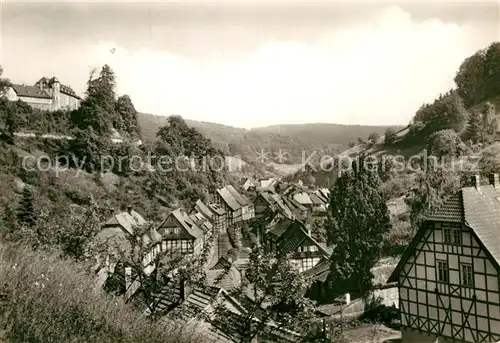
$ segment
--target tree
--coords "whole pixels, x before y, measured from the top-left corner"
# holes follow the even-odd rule
[[[416,230],[421,224],[425,216],[444,203],[447,198],[460,188],[460,180],[452,171],[445,168],[436,168],[432,167],[418,173],[416,179],[417,186],[404,200],[410,208],[410,218],[413,229]]]
[[[186,287],[205,287],[206,281],[205,269],[214,243],[215,235],[210,236],[205,242],[203,249],[200,254],[188,259],[179,249],[162,249],[162,242],[156,238],[159,234],[155,231],[153,223],[146,224],[133,226],[131,235],[127,235],[125,239],[101,242],[98,244],[107,246],[107,255],[121,267],[128,269],[131,285],[136,284],[137,291],[138,299],[148,310],[151,319],[155,320],[164,314],[161,304],[157,301],[160,290],[163,295],[168,294],[174,296],[176,287],[180,287],[181,282]],[[174,287],[167,287],[167,285],[174,285]]]
[[[482,118],[482,143],[489,142],[495,138],[497,125],[497,121],[495,111],[495,107],[492,103],[486,102],[484,106]]]
[[[228,293],[237,299],[244,299],[250,297],[251,302],[247,302],[246,311],[241,316],[237,316],[226,308],[222,303],[215,307],[215,316],[211,319],[207,319],[215,326],[227,330],[235,331],[240,338],[240,342],[251,342],[257,336],[265,336],[270,333],[269,324],[273,323],[281,329],[287,329],[297,332],[303,331],[313,316],[314,305],[312,301],[303,296],[310,285],[287,257],[278,255],[272,252],[266,253],[258,245],[254,245],[250,254],[249,259],[241,285]],[[224,277],[224,272],[220,278]]]
[[[9,79],[5,78],[2,77],[3,73],[3,69],[1,65],[0,66],[0,98],[4,98],[6,94],[5,95],[7,88],[8,87],[12,86],[12,84]]]
[[[482,115],[480,112],[476,111],[472,111],[471,115],[469,116],[467,130],[467,138],[471,140],[473,143],[477,143],[482,140],[483,134],[483,122]]]
[[[361,156],[358,162],[353,163],[352,170],[344,173],[337,179],[332,191],[330,202],[331,215],[326,223],[329,243],[336,245],[331,260],[330,274],[327,283],[332,299],[347,292],[358,292],[363,295],[371,286],[373,276],[371,270],[380,256],[384,236],[391,227],[389,214],[387,206],[379,187],[379,179],[375,172],[365,167],[365,157]]]
[[[117,98],[116,104],[116,111],[121,119],[123,125],[123,129],[128,133],[130,137],[135,138],[139,138],[140,135],[139,130],[138,119],[138,114],[132,102],[132,101],[128,95],[124,95]]]
[[[450,129],[446,130],[442,130],[435,133],[431,136],[431,143],[430,148],[431,152],[439,157],[444,156],[456,156],[458,147],[462,142],[456,132]]]
[[[377,132],[372,132],[368,137],[368,141],[372,144],[377,144],[378,140],[379,140],[380,136]]]
[[[114,73],[108,65],[104,65],[100,72],[99,77],[94,78],[94,71],[91,72],[87,84],[86,98],[82,102],[80,108],[72,113],[72,122],[79,128],[83,130],[91,127],[98,135],[105,136],[109,134],[110,130],[114,127],[120,129],[124,126],[121,118],[115,113],[115,77]]]
[[[389,145],[393,144],[396,140],[397,139],[397,135],[395,130],[391,128],[388,128],[385,133],[384,138],[384,144]]]
[[[17,213],[18,222],[21,224],[26,226],[30,228],[34,226],[37,220],[35,212],[34,203],[34,198],[33,194],[31,190],[27,185],[23,189],[22,198],[18,206]]]

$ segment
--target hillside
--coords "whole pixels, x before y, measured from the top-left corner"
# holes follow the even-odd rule
[[[211,140],[213,144],[227,155],[237,155],[249,160],[256,160],[261,151],[270,152],[270,155],[276,155],[281,150],[287,152],[286,159],[280,163],[289,164],[302,162],[302,152],[304,151],[309,154],[314,151],[326,153],[335,153],[347,147],[349,143],[357,141],[359,137],[366,139],[370,133],[375,132],[382,135],[388,127],[381,126],[372,126],[325,124],[306,124],[274,126],[251,129],[238,128],[214,123],[186,120],[186,123],[196,129]],[[144,140],[151,141],[155,139],[157,129],[165,123],[167,117],[143,113],[139,113],[138,120]]]

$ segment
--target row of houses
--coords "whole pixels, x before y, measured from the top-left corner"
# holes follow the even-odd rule
[[[150,273],[155,269],[151,263],[159,253],[175,250],[184,255],[187,262],[201,252],[211,237],[216,234],[216,240],[226,239],[230,230],[245,228],[256,235],[265,248],[290,256],[300,272],[306,272],[322,261],[328,261],[332,249],[316,241],[305,223],[307,216],[314,213],[314,208],[308,204],[303,205],[294,197],[295,193],[290,191],[287,196],[273,192],[263,191],[255,195],[253,201],[233,186],[229,185],[217,190],[209,203],[198,200],[191,210],[179,208],[170,212],[159,226],[149,228],[147,221],[131,208],[126,211],[113,215],[104,225],[98,236],[100,240],[118,239],[124,251],[131,246],[126,244],[135,234],[134,229],[147,227],[140,242],[150,247],[143,261],[145,272]],[[188,290],[179,283],[166,285],[156,296],[155,305],[166,312],[165,318],[170,322],[176,317],[174,309],[179,309],[205,299],[211,304],[202,302],[203,312],[199,307],[195,312],[208,313],[214,302],[225,302],[235,316],[241,315],[239,301],[230,297],[229,292],[240,284],[244,277],[245,262],[244,250],[248,246],[244,246],[235,257],[222,253],[217,249],[211,261],[206,267],[207,281],[211,288],[195,289]],[[116,260],[112,261],[108,256],[105,260],[107,278],[106,284],[115,284],[127,299],[132,298],[141,285],[133,277],[129,268]],[[194,315],[184,319],[183,324],[194,322],[208,326],[217,341],[226,340],[235,341],[234,334],[214,327]],[[295,335],[269,328],[269,335]],[[324,198],[328,195],[321,191],[320,196]]]

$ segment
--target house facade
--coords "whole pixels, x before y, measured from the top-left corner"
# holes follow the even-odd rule
[[[195,224],[184,209],[180,208],[170,213],[162,224],[158,227],[157,232],[162,236],[162,250],[177,250],[183,254],[196,254],[202,252],[205,236],[203,230]]]
[[[316,266],[324,258],[328,259],[332,253],[328,249],[317,242],[305,228],[303,223],[297,220],[292,220],[284,218],[275,225],[269,228],[265,236],[265,240],[267,249],[276,251],[280,254],[285,254],[289,255],[291,260],[300,272],[304,272]]]
[[[403,342],[444,342],[458,341],[465,342],[496,342],[500,340],[500,186],[498,174],[490,176],[490,185],[481,186],[479,176],[473,177],[473,186],[462,189],[426,218],[388,281],[398,283]]]
[[[43,77],[34,85],[24,85],[14,84],[6,90],[7,99],[11,101],[16,101],[20,100],[27,103],[32,107],[42,110],[53,111],[66,109],[71,110],[77,109],[80,105],[81,99],[71,87],[61,84],[56,77],[51,78]]]

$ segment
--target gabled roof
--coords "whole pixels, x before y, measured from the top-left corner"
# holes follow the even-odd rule
[[[328,257],[331,255],[331,251],[327,249],[307,233],[302,222],[298,220],[293,220],[290,224],[286,230],[279,236],[278,241],[278,246],[277,248],[279,252],[287,254],[296,251],[299,246],[306,240],[312,241],[318,248],[318,250]]]
[[[195,210],[196,210],[210,220],[212,220],[214,215],[212,211],[208,208],[208,206],[204,204],[201,200],[197,200],[195,204]]]
[[[189,215],[189,217],[194,224],[196,225],[205,232],[209,232],[213,229],[213,225],[211,223],[204,215],[199,212],[196,212],[196,213]]]
[[[295,200],[302,205],[313,204],[313,202],[310,197],[306,192],[302,192],[300,193],[294,194],[293,199]]]
[[[31,86],[14,84],[13,83],[12,88],[19,98],[20,97],[30,97],[34,98],[51,99],[51,97],[48,93],[36,86]]]
[[[160,229],[172,218],[177,222],[187,235],[194,239],[198,238],[204,235],[203,230],[198,227],[189,216],[183,208],[178,208],[170,213],[167,217],[159,227]]]
[[[483,246],[490,257],[496,264],[496,266],[500,271],[500,188],[496,188],[490,185],[478,187],[467,187],[463,188],[446,201],[443,205],[429,215],[421,226],[416,234],[403,254],[398,264],[388,280],[389,283],[398,281],[399,274],[409,258],[414,254],[418,244],[428,228],[426,224],[430,221],[439,221],[457,223],[462,223],[469,227],[476,238]]]
[[[273,178],[272,178],[265,180],[261,180],[260,182],[260,186],[263,188],[269,188],[273,186],[277,183],[277,180]]]
[[[225,187],[238,203],[242,206],[246,206],[251,205],[251,201],[244,195],[239,193],[232,185],[228,185]]]
[[[240,272],[233,263],[229,261],[227,257],[222,256],[213,267],[210,268],[206,273],[207,283],[212,286],[220,287],[228,291],[234,288],[239,286],[241,283],[241,274]]]
[[[217,191],[217,192],[221,197],[223,200],[232,211],[235,211],[241,208],[241,206],[238,202],[228,190],[225,187],[218,190]]]
[[[60,83],[60,92],[78,99],[81,99],[71,87]],[[34,86],[43,85],[41,84],[51,87],[54,82],[59,82],[56,77],[49,78],[45,77],[42,77]]]
[[[218,216],[223,215],[227,213],[225,209],[218,204],[216,203],[211,203],[213,204],[209,204],[208,206],[212,211],[218,215]]]
[[[129,212],[127,211],[121,212],[112,216],[104,225],[103,227],[120,226],[123,230],[129,234],[133,235],[133,227],[136,226],[143,225],[147,223],[145,219],[138,213],[133,210]]]
[[[313,267],[303,272],[302,275],[306,278],[312,278],[313,280],[317,280],[322,282],[326,281],[328,275],[330,270],[331,263],[329,259],[327,258],[323,258]]]
[[[282,214],[286,217],[291,219],[293,218],[293,214],[291,209],[289,207],[283,200],[283,199],[279,194],[273,193],[271,194],[270,194],[272,199],[273,199],[280,209]]]
[[[325,203],[324,201],[319,198],[317,194],[311,193],[313,194],[309,194],[309,196],[313,204],[318,205],[324,205]]]

